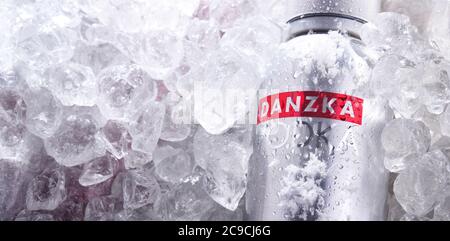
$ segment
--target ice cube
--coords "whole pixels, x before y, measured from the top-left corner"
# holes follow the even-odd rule
[[[120,212],[116,215],[116,220],[119,221],[160,221],[160,220],[155,213],[153,208],[152,205],[148,205],[137,209],[131,210],[124,210]]]
[[[214,205],[216,206],[209,211],[203,218],[202,216],[202,221],[242,221],[244,217],[244,212],[242,208],[243,207],[238,207],[235,211],[231,211],[219,205]]]
[[[257,1],[253,0],[225,0],[227,1],[219,0],[210,0],[209,3],[209,14],[210,18],[217,22],[223,28],[228,28],[234,24],[237,20],[244,19],[256,13],[258,9],[257,6]]]
[[[248,165],[248,161],[253,151],[251,144],[251,127],[246,128],[238,128],[232,129],[226,134],[218,136],[210,135],[203,129],[198,130],[194,138],[194,150],[195,160],[198,165],[204,169],[206,174],[203,180],[203,187],[211,198],[224,207],[232,211],[236,209],[246,189],[246,185],[247,181],[246,177]]]
[[[27,108],[25,102],[20,94],[14,90],[0,89],[0,158],[14,160],[22,162],[26,162],[34,150],[38,148],[39,142],[37,138],[27,131],[25,124]]]
[[[40,150],[32,154],[29,159],[27,165],[27,170],[32,176],[36,176],[44,171],[47,167],[52,166],[54,166],[56,162],[54,158],[46,154],[45,150],[44,149],[42,145]]]
[[[66,197],[66,183],[65,174],[63,168],[50,168],[46,170],[42,173],[35,177],[28,185],[26,196],[26,204],[28,210],[54,210],[63,202]]]
[[[106,124],[102,129],[101,136],[102,140],[106,143],[106,147],[109,152],[117,158],[120,159],[127,155],[131,148],[131,137],[126,127],[126,123],[118,121],[110,120]]]
[[[23,80],[20,80],[22,79],[18,77],[18,73],[15,71],[11,69],[4,69],[0,67],[0,86],[1,88],[12,89],[19,87],[20,88],[22,84]]]
[[[173,183],[177,183],[181,181],[186,177],[191,174],[194,168],[194,163],[190,156],[184,150],[180,149],[175,149],[172,155],[159,161],[156,165],[155,172],[160,178],[166,181]]]
[[[59,64],[70,59],[73,54],[73,43],[76,38],[76,32],[68,28],[60,28],[47,25],[41,21],[41,23],[38,19],[37,24],[30,21],[28,23],[21,25],[16,37],[17,37],[17,43],[16,54],[19,60],[21,60],[34,70],[44,70],[54,65]]]
[[[149,74],[137,65],[119,65],[105,69],[98,75],[98,88],[99,96],[97,104],[104,116],[110,119],[122,119],[127,120],[142,106],[155,99],[157,94],[157,90],[155,80],[149,76]]]
[[[81,65],[69,62],[53,67],[48,70],[48,87],[56,97],[60,100],[63,105],[68,106],[76,105],[83,106],[91,106],[95,105],[97,96],[97,88],[95,82],[95,76],[91,68]]]
[[[406,213],[401,206],[396,200],[394,195],[391,195],[388,200],[389,210],[387,220],[390,221],[399,221]]]
[[[159,197],[160,193],[160,187],[158,183],[154,177],[150,174],[144,171],[140,170],[131,170],[126,172],[122,179],[121,185],[123,189],[122,192],[123,192],[124,208],[127,209],[136,209],[144,206],[150,204],[154,204]]]
[[[0,92],[0,141],[1,157],[9,159],[22,159],[20,153],[23,149],[24,143],[26,141],[28,133],[24,124],[24,120],[26,116],[26,106],[21,96],[17,93],[13,91],[6,91],[2,89]]]
[[[156,208],[158,215],[164,220],[189,221],[199,221],[203,215],[207,213],[215,204],[208,195],[201,187],[198,176],[192,176],[186,180],[186,181],[175,186],[166,193],[157,201]]]
[[[221,38],[221,34],[217,25],[212,22],[197,19],[193,19],[188,27],[185,39],[203,51],[210,50],[214,49],[218,47],[220,38]]]
[[[130,125],[129,132],[132,137],[132,146],[133,150],[143,152],[147,154],[152,154],[156,146],[161,134],[164,115],[165,115],[165,107],[162,103],[154,102],[153,103],[149,103],[144,106],[140,110],[137,114],[135,114]]]
[[[416,155],[414,154],[422,155],[429,149],[431,142],[431,136],[430,131],[422,122],[409,119],[395,119],[387,124],[384,129],[381,136],[382,145],[386,151],[385,162],[385,167],[392,172],[398,172],[403,170],[409,165],[414,163],[415,158],[407,155]]]
[[[185,140],[190,135],[192,127],[191,126],[191,108],[190,103],[182,99],[176,101],[169,101],[166,105],[166,111],[160,139],[172,142],[177,142]]]
[[[412,117],[420,108],[422,104],[420,100],[419,101],[419,96],[424,95],[423,91],[424,87],[421,77],[422,78],[424,73],[422,68],[418,66],[415,67],[407,65],[403,65],[396,71],[394,80],[397,84],[389,98],[389,103],[391,107],[395,112],[396,116],[407,118]],[[388,78],[384,78],[384,84]],[[427,102],[431,99],[427,98]],[[428,103],[432,103],[432,101]]]
[[[27,129],[32,133],[42,138],[46,138],[51,136],[55,132],[59,125],[61,121],[62,117],[62,106],[59,100],[55,98],[49,90],[44,88],[42,88],[36,91],[31,91],[25,95],[25,102],[27,106],[26,125]]]
[[[121,200],[115,197],[111,196],[103,196],[101,197],[97,197],[90,200],[86,207],[85,212],[85,219],[83,220],[90,221],[112,221],[115,219],[115,215],[123,209]]]
[[[90,67],[95,74],[97,74],[102,70],[109,67],[117,65],[123,65],[130,64],[130,61],[113,45],[109,43],[102,43],[92,46],[83,44],[79,44],[74,51],[74,55],[72,61],[79,64]]]
[[[448,197],[443,198],[436,207],[435,206],[433,220],[438,221],[446,221],[450,220],[450,196],[446,196]]]
[[[432,14],[433,1],[427,0],[421,0],[411,1],[405,0],[385,0],[383,3],[383,11],[388,12],[397,12],[406,15],[410,18],[413,25],[417,26],[422,33],[426,29],[429,19]]]
[[[104,124],[104,121],[96,108],[86,107],[70,107],[65,110],[61,123],[53,135],[45,140],[45,147],[48,154],[55,158],[55,159],[59,164],[70,167],[86,163],[93,159],[105,155],[105,145],[98,136],[100,129]]]
[[[83,171],[79,179],[80,184],[83,186],[89,186],[104,182],[112,177],[114,173],[118,168],[118,160],[109,154],[105,155],[106,156],[96,158],[92,160],[88,163],[84,165]]]
[[[256,89],[261,80],[257,75],[256,67],[251,64],[242,54],[229,47],[225,47],[213,53],[209,57],[205,67],[203,78],[197,79],[194,83],[194,116],[196,121],[205,129],[210,133],[215,135],[222,134],[232,127],[236,124],[245,124],[246,118],[252,104],[256,95]]]
[[[64,202],[60,204],[58,208],[52,211],[52,215],[59,221],[83,221],[84,217],[84,213],[87,201],[88,200],[81,197],[69,197],[71,196],[70,191],[68,195],[68,196]]]
[[[412,25],[408,16],[396,13],[389,12],[385,12],[377,15],[372,23],[364,25],[361,30],[361,39],[367,46],[385,54],[390,53],[398,54],[405,57],[415,58],[416,57],[415,53],[418,53],[421,48],[419,48],[421,41],[418,35],[418,31],[416,27]]]
[[[135,38],[127,35],[119,35],[117,38],[116,46],[129,58],[145,68],[152,77],[158,79],[164,79],[168,77],[173,70],[177,68],[183,57],[183,43],[177,35],[169,31],[157,30],[159,31],[151,31],[145,34]]]
[[[152,161],[152,155],[149,155],[145,153],[136,151],[130,151],[124,158],[124,164],[126,169],[132,169],[141,168]]]
[[[423,75],[422,82],[423,80],[424,99],[424,103],[430,113],[438,115],[444,112],[445,108],[450,101],[450,62],[442,62],[438,64],[432,61],[424,66],[422,71]]]
[[[227,30],[220,41],[221,46],[229,46],[251,57],[268,57],[269,51],[275,51],[276,46],[280,44],[282,40],[282,28],[274,23],[261,16],[257,16],[255,17],[249,18],[232,28]]]
[[[377,61],[372,71],[371,79],[370,83],[377,91],[380,95],[385,96],[391,96],[395,94],[395,90],[394,86],[397,86],[397,81],[387,81],[389,80],[396,79],[396,74],[398,70],[401,66],[401,57],[394,55],[384,55]]]
[[[413,119],[423,122],[430,130],[431,134],[431,143],[435,143],[436,142],[442,137],[441,133],[441,129],[439,121],[439,116],[441,115],[436,115],[429,112],[425,106],[423,106],[413,115]]]
[[[443,188],[445,187],[448,174],[447,173],[446,165],[448,165],[448,159],[441,150],[435,150],[417,157],[419,159],[410,162],[413,164],[401,172],[394,183],[394,191],[396,199],[407,213],[421,217],[424,216],[432,210],[440,198]]]

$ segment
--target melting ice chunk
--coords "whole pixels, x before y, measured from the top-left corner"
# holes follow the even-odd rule
[[[73,107],[66,111],[66,112],[61,123],[55,133],[50,137],[45,140],[45,147],[49,155],[55,158],[56,161],[62,165],[71,167],[85,163],[97,157],[105,155],[105,149],[104,144],[97,137],[102,124],[98,110],[88,107]]]
[[[198,177],[193,177],[192,180],[184,182],[175,186],[175,187],[165,194],[157,201],[156,208],[158,215],[164,220],[193,221],[199,221],[203,215],[207,213],[210,209],[214,207],[214,203],[205,191],[201,188]]]
[[[385,167],[392,172],[398,172],[406,168],[408,165],[413,164],[416,159],[412,156],[407,156],[416,154],[420,155],[425,153],[430,146],[431,140],[431,136],[430,131],[422,122],[409,119],[395,119],[387,124],[382,133],[382,144],[386,152],[385,163]]]
[[[68,106],[76,105],[83,106],[93,106],[97,97],[97,90],[95,82],[95,76],[90,67],[88,67],[73,63],[66,63],[53,67],[48,70],[48,87],[56,97],[60,100],[63,105]]]
[[[62,168],[55,168],[51,169],[48,169],[36,177],[29,183],[27,192],[26,197],[26,204],[28,210],[54,210],[63,202],[66,197],[66,181],[65,174]]]
[[[221,205],[230,210],[235,210],[246,189],[246,177],[248,165],[248,161],[253,151],[251,144],[251,128],[236,128],[223,135],[218,136],[210,135],[203,129],[198,130],[194,138],[194,153],[196,163],[205,170],[206,174],[203,181],[203,187],[210,196],[214,200]]]
[[[152,154],[156,146],[161,134],[164,115],[165,115],[165,106],[157,102],[152,102],[144,106],[138,113],[134,115],[132,120],[130,124],[129,132],[132,137],[132,149],[138,151],[143,152],[148,154]]]
[[[170,156],[166,157],[161,160],[156,164],[155,173],[162,179],[169,182],[173,183],[177,183],[181,181],[186,177],[192,173],[194,166],[194,164],[189,155],[184,150],[180,149],[175,149]]]
[[[55,98],[49,90],[42,88],[37,91],[33,91],[29,93],[25,96],[25,101],[27,106],[26,125],[28,130],[34,134],[42,138],[46,138],[51,136],[55,132],[59,125],[62,118],[62,106],[59,100]]]
[[[447,170],[448,160],[442,151],[436,150],[419,156],[414,157],[415,159],[408,162],[414,163],[401,172],[394,183],[394,192],[398,201],[405,211],[410,214],[419,216],[423,216],[432,210],[442,195],[442,191],[445,187],[447,178]]]
[[[140,67],[136,65],[120,65],[105,69],[98,75],[98,88],[99,96],[97,104],[103,115],[110,119],[122,119],[127,120],[139,107],[144,105],[156,98],[156,91],[155,80],[149,76],[149,74]]]
[[[88,186],[97,184],[105,181],[111,178],[118,167],[118,160],[108,154],[104,156],[96,158],[92,160],[88,163],[84,165],[83,171],[79,179],[80,184],[83,186]]]

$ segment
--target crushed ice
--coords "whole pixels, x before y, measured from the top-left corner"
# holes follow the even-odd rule
[[[276,53],[284,36],[286,4],[289,0],[276,1],[236,0],[157,0],[105,1],[4,0],[0,5],[0,93],[0,220],[243,220],[248,161],[253,152],[251,125],[243,125],[253,111],[255,91],[265,75],[276,74],[282,79],[287,65]],[[389,202],[389,220],[450,220],[450,2],[446,0],[385,0],[384,7],[387,12],[379,14],[376,21],[365,26],[361,35],[376,59],[370,81],[380,98],[387,98],[397,118],[387,124],[381,138],[386,152],[385,165],[392,174]],[[290,166],[280,194],[285,201],[282,205],[293,213],[306,202],[319,202],[322,194],[315,178],[324,174],[321,166],[312,159],[303,171]],[[237,90],[243,91],[251,98],[239,98]],[[295,180],[298,175],[304,176],[303,183]],[[201,92],[205,87],[218,92]]]

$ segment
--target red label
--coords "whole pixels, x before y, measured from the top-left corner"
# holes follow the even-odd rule
[[[363,107],[364,100],[360,98],[343,94],[332,93],[328,92],[310,91],[296,91],[294,92],[286,92],[273,95],[263,98],[259,101],[258,112],[258,118],[257,123],[259,124],[268,120],[295,117],[311,117],[333,119],[353,123],[358,125],[362,125]]]

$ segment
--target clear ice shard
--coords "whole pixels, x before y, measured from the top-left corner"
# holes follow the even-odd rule
[[[401,206],[397,201],[394,195],[391,195],[388,200],[388,204],[389,208],[387,219],[389,221],[399,221],[406,213]]]
[[[26,196],[26,205],[28,210],[54,210],[63,202],[66,197],[66,179],[65,174],[63,168],[58,167],[56,168],[50,168],[46,170],[42,173],[35,177],[28,185]]]
[[[98,136],[100,129],[104,124],[104,121],[97,109],[90,107],[68,107],[58,128],[54,134],[45,140],[45,147],[48,154],[55,158],[55,159],[59,164],[70,167],[86,163],[93,159],[105,155],[105,145]]]
[[[0,91],[0,158],[19,161],[20,162],[26,162],[36,147],[37,149],[39,140],[28,132],[25,125],[26,119],[27,107],[21,95],[16,91],[1,88]]]
[[[402,56],[414,58],[416,53],[419,51],[418,45],[421,39],[419,37],[417,28],[411,24],[409,17],[398,13],[388,12],[384,12],[377,15],[373,22],[363,26],[361,30],[361,38],[365,44],[383,54],[394,53]]]
[[[430,131],[426,125],[422,122],[409,119],[395,119],[387,124],[383,130],[381,137],[382,146],[383,146],[386,152],[385,161],[385,167],[392,172],[398,172],[404,170],[409,165],[414,164],[415,156],[424,154],[429,149],[431,142],[431,136]]]
[[[186,177],[191,174],[194,168],[194,164],[189,154],[182,149],[174,149],[170,156],[164,158],[158,161],[155,168],[155,174],[162,179],[171,183],[177,183],[181,181]]]
[[[89,186],[101,183],[113,177],[114,173],[118,167],[118,160],[109,154],[105,155],[106,156],[96,158],[92,160],[88,163],[84,165],[83,171],[79,179],[79,183],[83,186]]]
[[[241,53],[245,54],[248,58],[252,58],[257,63],[256,66],[261,74],[265,71],[267,62],[275,51],[276,53],[276,48],[282,41],[282,28],[273,22],[261,16],[255,16],[257,17],[252,17],[242,22],[233,28],[227,30],[225,34],[220,41],[220,46],[228,46],[239,51]]]
[[[117,158],[120,159],[126,156],[129,152],[131,148],[131,137],[126,127],[126,123],[118,121],[110,120],[106,124],[102,129],[101,133],[101,137],[104,141],[106,145],[106,149],[113,155]]]
[[[410,18],[413,25],[418,27],[421,32],[425,31],[430,18],[432,14],[432,9],[435,1],[425,0],[407,1],[409,0],[385,0],[383,4],[383,11],[390,12],[397,12],[406,15]]]
[[[117,39],[116,45],[126,56],[140,65],[145,67],[145,70],[154,78],[159,79],[163,79],[167,78],[171,71],[177,68],[183,57],[183,45],[180,37],[170,31],[164,30],[157,30],[153,31],[150,31],[144,35],[141,35],[135,38],[123,34],[118,36]]]
[[[97,103],[102,114],[109,119],[119,119],[128,120],[135,112],[138,108],[137,107],[142,106],[155,99],[157,95],[157,90],[155,81],[147,72],[137,65],[117,65],[105,69],[100,72],[98,76],[98,87],[99,97]]]
[[[252,153],[251,129],[241,125],[254,118],[257,92],[261,80],[269,78],[280,83],[295,79],[302,81],[310,79],[319,70],[325,69],[330,80],[340,70],[333,64],[307,66],[292,60],[298,53],[286,52],[286,45],[282,43],[289,18],[298,14],[292,4],[299,0],[132,0],[93,1],[5,0],[0,3],[0,156],[0,220],[36,221],[99,220],[242,220],[244,215],[243,199],[247,182],[247,163]],[[385,152],[384,164],[396,181],[390,184],[388,220],[450,220],[449,178],[450,136],[450,0],[383,0],[384,11],[363,27],[360,35],[374,68],[369,83],[358,83],[379,98],[387,100],[396,117],[382,132],[382,146]],[[281,206],[293,211],[300,205],[314,202],[320,194],[318,173],[323,171],[323,165],[315,165],[311,158],[309,173],[291,166],[281,181],[285,186],[279,194],[284,198]],[[271,148],[287,146],[287,129],[280,125],[268,125],[267,139]],[[321,55],[330,51],[302,48],[301,56],[318,56],[327,63],[340,56]],[[337,44],[328,50],[335,52],[346,37],[331,31],[331,38]],[[355,63],[358,74],[365,75],[369,72]]]
[[[435,208],[434,211],[433,220],[438,221],[446,221],[450,220],[450,196],[446,196],[448,197],[443,198]]]
[[[29,131],[34,134],[42,138],[46,138],[51,136],[56,130],[60,123],[62,119],[62,105],[59,100],[55,98],[49,90],[44,88],[35,91],[31,91],[27,93],[24,97],[25,102],[27,107],[26,120],[26,126]]]
[[[122,202],[117,198],[113,196],[102,196],[100,197],[96,197],[90,200],[86,207],[84,220],[89,221],[111,221],[115,220],[116,214],[122,210]]]
[[[230,210],[235,210],[245,192],[247,182],[246,177],[248,166],[248,162],[253,150],[251,143],[251,127],[232,128],[227,134],[215,136],[209,134],[203,129],[199,129],[194,138],[194,154],[196,163],[205,170],[205,175],[203,179],[203,187],[211,198],[224,207]]]
[[[151,102],[144,105],[132,118],[130,122],[129,132],[132,138],[132,150],[139,151],[151,155],[156,147],[158,141],[161,135],[162,127],[165,114],[165,107],[163,104],[156,102]]]
[[[232,48],[226,46],[214,52],[209,56],[204,68],[204,75],[196,79],[193,84],[194,100],[194,115],[195,119],[208,133],[216,135],[222,134],[235,125],[243,123],[248,112],[247,106],[252,106],[252,98],[256,96],[256,91],[255,86],[258,86],[260,78],[257,78],[257,73],[256,68],[243,54]]]
[[[56,97],[60,100],[63,105],[68,106],[76,105],[83,106],[91,106],[95,105],[97,96],[98,96],[95,81],[95,75],[90,67],[68,62],[51,68],[47,71],[48,77],[48,87]]]
[[[227,1],[219,0],[213,0],[209,2],[209,16],[215,21],[224,29],[228,28],[234,25],[236,21],[247,18],[252,15],[258,10],[257,5],[257,1],[253,0],[225,0]]]
[[[113,45],[109,43],[101,43],[96,45],[90,46],[92,45],[79,44],[75,50],[72,60],[74,62],[85,66],[89,66],[96,75],[102,70],[109,67],[117,65],[121,65],[130,64],[130,61]]]
[[[166,103],[166,111],[164,120],[160,139],[167,141],[173,142],[177,142],[185,140],[191,133],[192,128],[190,124],[191,114],[189,103],[181,99],[177,101],[172,100]]]
[[[438,150],[431,151],[422,155],[413,157],[416,160],[409,160],[413,164],[401,172],[395,181],[394,186],[394,191],[396,199],[407,213],[421,217],[424,216],[431,211],[440,199],[447,182],[448,175],[447,171],[448,159],[442,151]]]
[[[235,211],[231,211],[219,205],[217,205],[213,208],[207,213],[202,217],[202,221],[240,221],[244,220],[244,210],[240,207],[238,207]]]
[[[421,76],[423,83],[423,92],[424,100],[423,102],[427,109],[430,113],[438,115],[443,113],[448,103],[450,103],[450,62],[442,61],[438,64],[433,61],[424,63],[426,64],[420,67]]]
[[[124,163],[125,167],[127,170],[132,169],[136,169],[141,168],[148,163],[150,163],[152,160],[152,155],[149,155],[145,153],[137,151],[131,151],[122,159],[124,159]]]
[[[120,183],[117,185],[123,189],[118,191],[123,193],[124,207],[126,209],[137,209],[150,204],[154,204],[159,197],[161,190],[159,185],[155,178],[149,173],[145,171],[139,170],[129,170],[121,176],[119,180],[114,180]]]
[[[196,175],[188,177],[185,182],[180,183],[172,188],[159,199],[156,204],[156,209],[159,216],[164,220],[191,221],[200,221],[203,215],[206,215],[207,212],[214,207],[215,203],[201,187],[200,180],[199,182],[200,177]]]
[[[16,56],[22,61],[35,70],[40,71],[44,70],[56,64],[58,64],[68,60],[73,56],[73,43],[76,32],[68,28],[60,28],[53,26],[49,26],[37,20],[36,22],[30,21],[28,23],[21,25],[17,33],[17,39]]]

